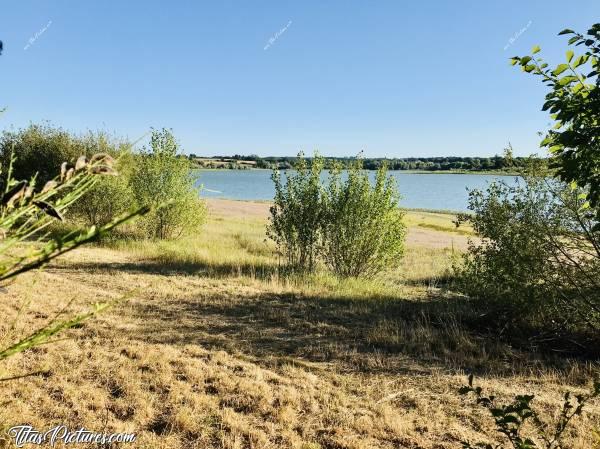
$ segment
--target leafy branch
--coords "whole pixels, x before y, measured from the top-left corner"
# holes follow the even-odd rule
[[[495,422],[497,432],[501,434],[511,445],[515,449],[563,449],[561,438],[574,417],[582,415],[585,406],[593,399],[600,395],[600,381],[595,380],[590,393],[573,395],[569,392],[565,393],[564,400],[559,417],[554,427],[544,423],[537,412],[532,406],[535,395],[517,395],[511,403],[503,405],[498,403],[494,395],[485,395],[481,386],[473,386],[473,374],[468,376],[468,385],[459,388],[459,394],[464,395],[471,394],[475,396],[476,404],[485,408],[489,411]],[[493,444],[480,442],[474,444],[463,442],[463,449],[504,449],[502,443]],[[525,436],[524,427],[529,420],[532,424],[536,434]]]

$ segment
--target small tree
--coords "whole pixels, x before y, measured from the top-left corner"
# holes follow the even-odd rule
[[[140,227],[146,237],[162,239],[179,237],[183,232],[190,232],[199,227],[205,218],[206,210],[204,203],[199,197],[199,190],[195,185],[197,180],[192,171],[192,167],[189,159],[179,154],[179,146],[170,129],[152,130],[150,149],[144,149],[135,159],[133,166],[131,178],[131,187],[138,204],[156,205],[170,203],[163,207],[154,210],[139,221]]]
[[[317,262],[323,215],[323,208],[321,203],[322,189],[320,178],[324,164],[324,160],[316,154],[309,165],[300,152],[294,166],[294,170],[286,173],[286,180],[283,184],[279,169],[273,169],[272,178],[275,185],[275,193],[274,204],[270,208],[270,220],[267,230],[267,235],[274,240],[288,267],[296,270],[307,271],[314,271]]]
[[[377,170],[374,185],[370,182],[368,173],[362,170],[362,160],[359,159],[350,164],[347,179],[343,182],[340,165],[335,166],[330,175],[323,203],[324,209],[323,232],[323,254],[326,264],[339,276],[346,277],[350,276],[373,275],[397,263],[403,254],[406,229],[403,223],[403,214],[398,207],[399,195],[393,177],[387,177],[387,168],[385,164]]]

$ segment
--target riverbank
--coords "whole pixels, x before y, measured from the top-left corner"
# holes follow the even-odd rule
[[[5,318],[0,325],[2,341],[38,328],[64,307],[66,314],[87,309],[91,303],[117,298],[135,289],[133,297],[63,335],[68,338],[13,357],[6,362],[4,377],[34,372],[39,374],[3,383],[3,398],[12,405],[0,409],[0,421],[7,426],[28,423],[41,430],[61,422],[73,428],[137,433],[136,449],[238,448],[359,449],[408,447],[430,449],[461,448],[461,440],[491,440],[495,432],[488,415],[456,392],[472,371],[480,384],[506,402],[516,393],[536,393],[535,404],[547,414],[559,408],[565,391],[584,392],[583,382],[596,366],[507,342],[477,326],[479,312],[444,286],[454,257],[459,255],[468,237],[452,231],[452,215],[427,212],[407,212],[409,230],[406,254],[397,269],[375,279],[339,280],[323,273],[308,277],[278,278],[278,261],[264,232],[268,203],[210,199],[208,221],[200,233],[177,241],[150,242],[122,241],[103,246],[81,248],[51,263],[45,270],[21,276],[4,292]],[[569,440],[576,449],[593,447],[593,436],[587,431],[599,423],[600,409],[594,404],[576,423]]]

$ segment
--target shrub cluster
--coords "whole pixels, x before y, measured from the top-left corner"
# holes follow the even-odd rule
[[[133,235],[148,238],[174,238],[196,229],[203,223],[205,216],[205,206],[199,197],[191,165],[188,159],[181,156],[179,145],[169,130],[152,130],[149,148],[144,147],[140,152],[133,152],[131,143],[117,139],[102,132],[94,133],[90,132],[82,136],[74,135],[60,128],[55,128],[48,125],[32,125],[27,128],[12,132],[4,132],[0,140],[0,159],[6,167],[14,153],[13,175],[19,179],[34,179],[33,184],[39,188],[52,178],[60,169],[64,161],[74,162],[80,155],[106,154],[115,159],[114,165],[120,176],[103,177],[97,180],[70,209],[70,213],[79,218],[87,225],[102,226],[126,211],[138,206],[154,206],[151,212],[128,229]]]
[[[493,310],[503,312],[507,320],[539,325],[556,333],[581,329],[600,331],[600,232],[596,226],[595,215],[587,202],[585,190],[548,177],[547,173],[533,170],[525,173],[521,184],[508,184],[500,181],[491,184],[486,191],[471,191],[469,207],[474,214],[460,216],[459,221],[468,221],[483,240],[479,243],[472,243],[462,265],[458,269],[459,287],[469,296],[483,302]]]
[[[311,272],[320,261],[340,277],[355,277],[376,274],[395,264],[402,255],[404,247],[405,227],[402,221],[403,215],[398,206],[399,195],[393,177],[388,177],[385,165],[377,171],[374,185],[370,180],[367,172],[363,171],[361,159],[354,162],[346,174],[338,164],[329,172],[326,180],[322,180],[324,160],[316,154],[309,165],[300,153],[293,171],[287,173],[285,184],[278,169],[272,175],[276,192],[267,231],[268,236],[274,240],[287,266],[292,269]]]

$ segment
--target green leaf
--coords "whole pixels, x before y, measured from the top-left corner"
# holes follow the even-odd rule
[[[588,58],[586,55],[582,55],[578,57],[577,57],[574,62],[573,64],[573,68],[576,68],[581,65],[586,63]]]
[[[573,30],[569,29],[566,29],[562,30],[562,31],[558,33],[558,35],[573,34],[574,32]]]
[[[569,65],[567,64],[559,64],[554,70],[552,73],[557,76],[558,75],[559,75],[565,71],[569,68]]]
[[[562,78],[561,78],[559,82],[559,84],[560,86],[564,86],[578,79],[576,76],[566,76]]]
[[[523,66],[525,66],[528,62],[532,60],[533,59],[529,56],[525,56],[520,59],[520,64]]]
[[[538,53],[541,49],[538,45],[535,45],[532,49],[532,54],[534,54]]]
[[[574,55],[574,52],[572,50],[568,50],[566,53],[566,57],[568,62],[572,62],[571,61]]]

